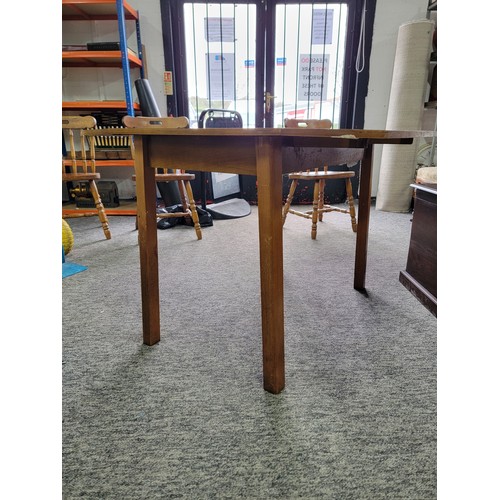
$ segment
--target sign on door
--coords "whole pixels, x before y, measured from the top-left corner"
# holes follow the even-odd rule
[[[301,54],[300,57],[298,94],[297,99],[300,101],[323,101],[327,99],[329,60],[329,54]]]

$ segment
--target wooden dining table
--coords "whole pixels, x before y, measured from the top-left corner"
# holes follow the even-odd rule
[[[263,386],[266,391],[277,394],[285,388],[285,352],[283,267],[282,190],[283,174],[326,165],[351,164],[361,161],[358,198],[358,214],[353,287],[364,293],[367,261],[373,157],[373,147],[378,144],[411,144],[415,139],[435,136],[434,131],[399,131],[348,129],[306,129],[274,128],[238,129],[158,129],[152,128],[113,128],[89,131],[90,135],[106,136],[113,135],[134,135],[138,227],[139,235],[142,304],[143,343],[154,346],[160,339],[160,308],[156,203],[155,167],[179,168],[191,171],[231,173],[245,175],[255,175],[257,179],[262,328]]]

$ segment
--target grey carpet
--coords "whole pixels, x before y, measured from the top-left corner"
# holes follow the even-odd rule
[[[320,225],[316,242],[310,239],[309,221],[290,215],[284,229],[285,324],[286,332],[286,388],[279,396],[266,393],[262,387],[257,208],[246,218],[215,221],[213,227],[203,229],[203,241],[196,241],[194,230],[186,225],[158,232],[160,270],[162,341],[153,347],[143,346],[137,236],[134,217],[111,217],[112,240],[105,240],[97,218],[69,219],[76,243],[66,260],[88,266],[88,270],[63,280],[63,498],[108,499],[387,499],[436,499],[436,320],[398,281],[399,271],[405,268],[412,216],[372,210],[367,277],[368,297],[352,288],[355,238],[347,215],[328,214]]]

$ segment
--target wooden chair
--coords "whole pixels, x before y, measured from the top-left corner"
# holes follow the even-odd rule
[[[155,180],[158,182],[177,182],[179,189],[183,210],[182,212],[166,213],[158,213],[157,218],[171,218],[188,217],[192,220],[198,240],[202,240],[202,233],[197,210],[190,182],[195,179],[195,174],[186,173],[184,170],[177,169],[171,173],[160,173],[156,167]],[[125,116],[122,121],[123,125],[130,128],[139,128],[150,127],[170,129],[173,128],[189,128],[189,120],[185,117],[166,117],[162,118],[156,117],[139,117]],[[135,155],[132,140],[131,148],[133,159]],[[136,180],[135,174],[132,180]]]
[[[316,168],[312,171],[299,172],[288,174],[288,178],[292,180],[290,188],[282,213],[282,223],[285,224],[286,218],[288,213],[312,220],[311,238],[316,240],[317,230],[317,222],[323,220],[323,214],[329,212],[338,212],[349,214],[351,218],[351,223],[353,232],[357,232],[357,226],[356,213],[353,199],[351,179],[356,174],[351,171],[329,171],[328,166],[324,166],[323,172]],[[345,209],[328,205],[324,203],[324,189],[326,180],[335,180],[337,179],[345,179],[347,198],[349,208]],[[290,208],[297,185],[300,180],[307,181],[314,180],[313,205],[313,209],[305,212],[294,210]],[[305,120],[295,119],[285,119],[285,127],[290,128],[332,128],[332,122],[327,119],[322,120],[312,119]]]
[[[96,182],[100,178],[100,174],[96,172],[95,157],[95,137],[86,135],[86,130],[95,128],[96,124],[96,120],[91,116],[68,116],[62,115],[62,124],[63,134],[66,130],[65,138],[69,146],[69,157],[63,157],[62,162],[62,182],[79,182],[88,183],[97,212],[97,214],[92,213],[72,214],[63,214],[63,218],[68,218],[92,215],[98,215],[106,238],[111,239],[111,234],[105,209],[100,197]],[[80,144],[80,149],[78,152],[75,145],[78,141]],[[70,172],[65,171],[68,166],[70,168]]]

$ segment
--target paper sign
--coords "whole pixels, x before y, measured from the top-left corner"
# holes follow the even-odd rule
[[[234,18],[228,18],[210,17],[205,19],[204,25],[205,29],[205,40],[209,42],[235,42],[235,35]]]
[[[173,80],[172,71],[165,71],[164,74],[164,95],[173,95]]]
[[[333,9],[315,9],[313,11],[312,44],[331,45],[332,43],[333,12]]]
[[[329,54],[301,54],[299,68],[299,83],[297,100],[304,101],[308,100],[313,101],[326,100],[328,83],[329,58]]]
[[[211,53],[206,55],[207,61],[207,80],[208,98],[214,100],[235,100],[234,94],[235,76],[235,57],[234,53],[224,54]]]

